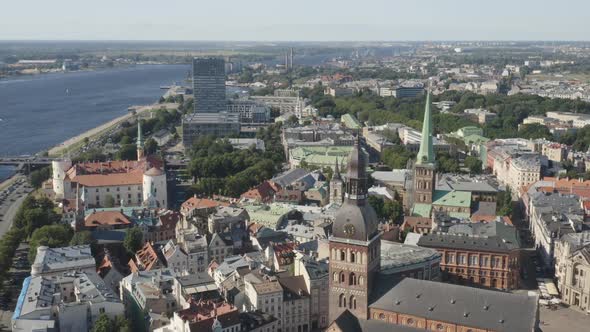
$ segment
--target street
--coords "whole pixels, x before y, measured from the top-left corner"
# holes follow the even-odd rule
[[[2,191],[2,193],[6,192],[6,196],[0,199],[0,238],[9,230],[13,222],[13,220],[20,206],[26,197],[32,190],[29,186],[24,176],[16,175],[21,178],[8,188]]]

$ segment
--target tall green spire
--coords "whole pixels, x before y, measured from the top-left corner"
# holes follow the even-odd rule
[[[143,140],[142,130],[141,125],[141,121],[138,119],[137,123],[138,125],[137,139],[136,144],[137,148],[143,148],[144,143]]]
[[[417,164],[421,164],[421,165],[434,163],[435,159],[433,144],[432,127],[431,111],[430,102],[430,91],[428,91],[426,101],[424,117],[423,123],[422,136],[419,152],[417,156]]]

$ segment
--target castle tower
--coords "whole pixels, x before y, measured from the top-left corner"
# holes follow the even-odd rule
[[[144,148],[144,144],[141,126],[141,122],[138,118],[137,124],[138,122],[138,129],[136,145],[137,147],[137,157],[138,161],[143,159],[145,155]]]
[[[162,170],[158,168],[153,167],[147,171],[143,174],[143,202],[145,206],[154,207],[167,208],[167,190],[166,173]]]
[[[341,205],[343,201],[343,191],[344,185],[339,169],[339,163],[338,159],[336,159],[333,176],[332,177],[329,184],[330,188],[330,204],[336,204]]]
[[[72,167],[72,162],[68,159],[64,159],[60,160],[56,160],[52,161],[52,185],[56,200],[67,198],[69,193],[65,180],[67,171]]]
[[[346,191],[344,203],[337,213],[333,226],[333,235],[329,240],[330,255],[329,266],[329,305],[330,321],[336,319],[344,310],[348,309],[356,316],[362,319],[368,319],[368,306],[374,279],[380,267],[380,235],[376,213],[368,203],[366,165],[366,158],[359,146],[358,137],[348,160]]]
[[[428,204],[432,203],[435,184],[435,176],[436,170],[435,157],[433,145],[432,126],[430,99],[430,92],[428,92],[426,101],[422,133],[422,137],[419,151],[414,168],[414,196],[413,198],[414,204],[419,203]]]

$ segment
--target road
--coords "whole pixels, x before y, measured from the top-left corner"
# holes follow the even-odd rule
[[[9,230],[13,222],[15,216],[20,206],[28,194],[32,190],[27,185],[26,181],[21,184],[14,184],[14,190],[6,196],[6,197],[0,204],[0,238]],[[21,176],[23,179],[25,178]]]

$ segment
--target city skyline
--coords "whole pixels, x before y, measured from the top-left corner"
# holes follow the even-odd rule
[[[318,3],[304,0],[286,11],[284,4],[263,0],[249,6],[235,6],[228,8],[227,4],[208,2],[188,3],[178,0],[169,1],[166,8],[162,8],[161,3],[152,0],[144,1],[140,8],[136,2],[121,3],[110,0],[103,1],[103,5],[89,11],[70,0],[58,0],[50,4],[40,3],[31,8],[30,4],[12,3],[2,6],[8,12],[15,13],[4,18],[0,24],[0,40],[136,40],[263,41],[367,41],[458,40],[589,40],[585,32],[590,30],[590,23],[583,15],[590,10],[590,4],[582,1],[570,1],[570,6],[548,7],[531,0],[512,2],[503,0],[488,4],[479,4],[477,9],[473,8],[473,4],[464,0],[441,3],[434,1],[412,3],[375,0],[365,1],[362,6],[352,6],[346,3],[329,1]]]

